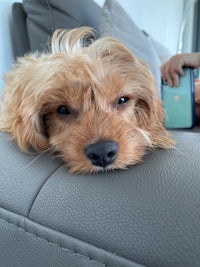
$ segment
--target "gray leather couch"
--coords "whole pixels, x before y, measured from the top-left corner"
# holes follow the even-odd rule
[[[91,175],[76,175],[68,173],[62,161],[46,154],[34,154],[27,155],[20,152],[10,136],[4,133],[0,133],[0,267],[79,267],[83,266],[116,267],[200,267],[200,136],[199,132],[174,131],[173,134],[178,143],[176,149],[169,151],[160,149],[149,152],[145,157],[143,162],[124,171],[116,171]],[[48,35],[47,28],[51,34],[55,25],[40,24],[40,19],[44,20],[42,8],[55,18],[52,8],[65,24],[71,20],[72,26],[89,25],[98,26],[98,17],[100,13],[100,8],[89,0],[68,0],[64,1],[30,0],[25,0],[23,4],[15,4],[13,8],[13,37],[18,36],[15,43],[15,50],[16,56],[25,51],[33,51],[40,44],[38,36],[43,36],[45,44]],[[59,6],[60,2],[65,5],[64,9]],[[20,29],[16,25],[24,25]],[[35,15],[39,14],[38,21]]]

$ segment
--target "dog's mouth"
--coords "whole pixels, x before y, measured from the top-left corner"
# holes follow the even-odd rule
[[[118,144],[114,141],[98,141],[100,142],[95,142],[97,143],[87,145],[84,150],[84,153],[87,158],[92,164],[92,165],[106,169],[105,168],[109,165],[110,165],[114,162],[117,157],[119,148]]]

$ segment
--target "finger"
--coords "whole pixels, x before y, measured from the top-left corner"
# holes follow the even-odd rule
[[[165,83],[166,81],[169,87],[173,87],[173,81],[171,77],[172,76],[166,75],[165,80],[164,78]]]
[[[179,85],[179,75],[175,73],[174,73],[170,76],[172,76],[172,82],[174,87],[178,87]]]
[[[180,67],[176,70],[174,71],[180,76],[184,76],[184,72],[182,67]]]
[[[172,81],[174,87],[178,87],[179,85],[179,81],[180,77],[184,76],[184,72],[181,66],[183,65],[178,66],[174,66],[172,63],[169,70],[170,72],[170,74]]]
[[[173,87],[174,85],[173,86],[173,81],[170,75],[169,77],[168,75],[167,79],[166,79],[169,87]]]
[[[164,64],[161,68],[161,74],[163,81],[167,81],[167,82],[170,87],[173,86],[173,82],[170,74],[169,68],[169,64],[168,62]]]
[[[184,76],[184,71],[182,67],[182,64],[180,64],[178,65],[173,62],[174,63],[171,63],[169,70],[171,76],[173,76],[175,74],[179,76]]]

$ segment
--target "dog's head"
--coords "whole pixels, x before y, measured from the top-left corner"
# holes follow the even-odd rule
[[[56,31],[52,40],[52,53],[39,55],[35,54],[19,59],[15,69],[7,75],[1,114],[0,128],[5,131],[10,132],[22,150],[26,151],[28,146],[32,146],[37,151],[45,151],[49,150],[58,151],[72,172],[91,172],[106,169],[124,168],[129,165],[139,162],[144,154],[146,148],[151,147],[171,148],[174,144],[163,126],[164,115],[161,101],[157,98],[156,86],[152,75],[147,65],[136,57],[124,46],[116,40],[111,38],[101,38],[93,42],[93,31],[89,28],[80,28],[68,32],[64,31]]]

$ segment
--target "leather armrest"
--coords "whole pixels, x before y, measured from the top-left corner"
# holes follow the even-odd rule
[[[177,132],[172,133],[177,140],[177,147],[173,150],[164,150],[160,149],[149,152],[142,163],[131,167],[124,171],[105,172],[93,175],[76,175],[68,173],[66,168],[61,161],[48,155],[28,155],[21,153],[13,142],[9,139],[9,135],[1,133],[0,138],[0,247],[1,254],[0,266],[32,266],[71,266],[123,266],[178,267],[199,266],[200,258],[199,248],[200,240],[200,167],[199,160],[200,150],[199,133]]]

